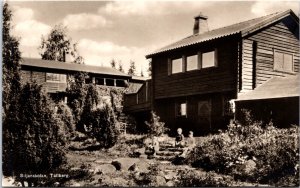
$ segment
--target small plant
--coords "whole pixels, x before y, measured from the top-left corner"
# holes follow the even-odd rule
[[[151,115],[150,122],[147,122],[146,120],[145,124],[147,125],[148,134],[151,136],[160,136],[165,133],[170,129],[165,127],[165,123],[160,121],[160,117],[158,115],[157,116],[155,112],[151,111]]]
[[[218,175],[213,172],[209,172],[205,174],[199,172],[197,171],[190,170],[186,171],[181,171],[179,172],[178,177],[177,186],[182,187],[227,187],[232,186],[234,181],[232,177],[228,176],[224,176]]]

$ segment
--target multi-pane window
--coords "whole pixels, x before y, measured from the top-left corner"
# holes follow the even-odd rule
[[[187,116],[187,103],[185,102],[181,102],[183,103],[179,103],[177,104],[176,113],[177,116]]]
[[[171,64],[172,68],[172,74],[177,73],[183,72],[183,68],[182,63],[183,65],[182,58],[177,58],[179,59],[172,59],[172,66]]]
[[[276,51],[274,51],[274,70],[285,71],[292,72],[293,70],[293,56],[292,54],[288,54]]]
[[[68,77],[64,74],[50,73],[46,73],[46,82],[53,82],[66,83],[66,79]]]
[[[209,51],[211,52],[202,53],[202,68],[212,67],[216,66],[215,55],[215,51]]]
[[[194,70],[198,69],[198,55],[193,55],[191,56],[187,56],[187,62],[186,60],[187,64],[187,71]]]

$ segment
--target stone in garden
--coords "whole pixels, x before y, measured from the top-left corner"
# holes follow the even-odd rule
[[[166,185],[166,181],[165,178],[159,175],[157,176],[155,176],[154,179],[153,185],[158,186],[165,186]]]
[[[139,161],[139,159],[135,158],[119,158],[113,161],[112,162],[111,164],[115,166],[117,170],[128,170],[130,166],[131,166],[135,163]]]
[[[142,159],[147,159],[147,155],[143,155],[145,154],[141,155],[138,157]]]
[[[116,172],[116,169],[114,165],[110,164],[103,164],[101,165],[100,165],[96,167],[94,172],[97,174],[99,174],[101,172],[104,174],[111,174]]]
[[[168,181],[166,184],[166,186],[170,187],[174,187],[175,185],[173,181]]]

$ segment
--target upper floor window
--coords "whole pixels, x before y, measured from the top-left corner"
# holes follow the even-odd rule
[[[191,56],[187,56],[187,62],[186,60],[187,64],[187,71],[194,70],[198,69],[198,55],[193,55]]]
[[[65,74],[49,73],[46,73],[46,82],[55,82],[62,83],[66,83],[67,77]]]
[[[172,65],[171,63],[172,70],[172,74],[176,73],[183,72],[183,68],[182,64],[183,66],[182,58],[177,58],[179,59],[172,59]]]
[[[293,72],[293,56],[292,54],[282,53],[284,52],[279,52],[275,50],[274,51],[274,70],[282,71]]]
[[[202,68],[212,67],[216,66],[215,51],[214,49],[214,51],[210,51],[208,52],[202,53]]]

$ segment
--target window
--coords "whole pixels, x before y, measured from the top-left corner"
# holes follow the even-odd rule
[[[274,50],[274,70],[285,71],[292,72],[293,70],[293,56],[292,54],[288,54],[280,52]]]
[[[194,70],[198,69],[198,55],[191,55],[193,56],[188,56],[187,59],[187,71]]]
[[[125,81],[123,80],[118,80],[117,78],[116,82],[116,86],[119,87],[125,87]]]
[[[53,82],[66,83],[66,75],[64,74],[48,73],[46,73],[46,82]]]
[[[215,57],[215,51],[209,51],[211,52],[202,53],[202,68],[212,67],[216,66]]]
[[[181,103],[179,103],[177,104],[176,113],[177,116],[187,116],[187,103],[185,102]]]
[[[98,85],[105,85],[104,78],[96,77],[95,80],[95,84]]]
[[[115,84],[114,79],[106,79],[106,86],[115,86]]]
[[[173,59],[172,62],[172,74],[179,73],[179,72],[183,72],[183,68],[182,63],[183,65],[182,58],[178,58],[180,59]]]

